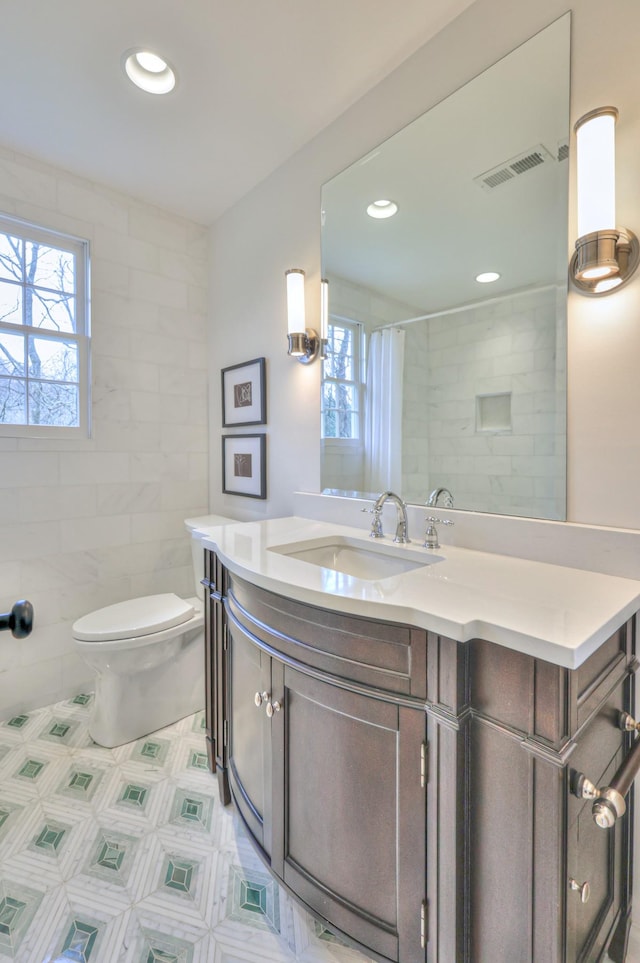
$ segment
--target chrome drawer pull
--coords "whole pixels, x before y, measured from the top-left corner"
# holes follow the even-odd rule
[[[638,738],[615,774],[609,786],[597,788],[583,773],[573,772],[571,782],[571,790],[578,798],[593,799],[592,813],[594,820],[598,826],[605,829],[613,827],[618,819],[623,816],[626,810],[625,798],[640,768],[640,738]]]

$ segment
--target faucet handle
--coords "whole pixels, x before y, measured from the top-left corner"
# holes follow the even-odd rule
[[[371,514],[373,515],[371,526],[370,537],[375,538],[380,538],[384,537],[382,526],[382,521],[381,517],[382,507],[378,508],[375,504],[370,508],[362,508],[360,512]]]
[[[422,546],[428,549],[436,549],[440,548],[437,531],[435,527],[435,523],[451,526],[455,524],[452,520],[444,518],[439,518],[427,515],[425,519],[426,524],[425,539]]]

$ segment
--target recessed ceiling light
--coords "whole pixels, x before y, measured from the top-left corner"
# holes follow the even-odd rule
[[[147,92],[154,94],[166,94],[174,89],[176,81],[175,72],[165,60],[151,51],[143,49],[138,49],[125,52],[123,58],[124,69],[129,79],[137,86]]]
[[[500,274],[496,272],[485,272],[477,275],[475,280],[480,283],[490,283],[495,281],[500,278]]]
[[[381,199],[375,201],[368,205],[367,210],[368,215],[378,219],[391,217],[397,213],[398,209],[398,205],[393,201],[385,199]]]

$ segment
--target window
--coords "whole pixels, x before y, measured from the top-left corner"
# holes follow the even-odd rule
[[[0,433],[6,435],[88,434],[88,317],[87,302],[88,244],[83,240],[48,231],[27,223],[0,216]]]
[[[363,336],[361,324],[357,322],[331,318],[328,327],[328,341],[324,366],[322,390],[322,438],[358,440],[361,436],[361,422],[363,379],[362,375],[363,363],[363,353],[362,348]]]

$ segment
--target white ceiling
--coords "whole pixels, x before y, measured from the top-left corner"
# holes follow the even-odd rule
[[[203,223],[210,223],[474,1],[470,0],[403,0],[400,5],[383,0],[200,0],[102,0],[3,0],[0,36],[0,143]],[[179,77],[176,90],[165,98],[146,94],[131,85],[121,69],[121,54],[137,46],[148,47],[170,61]]]

